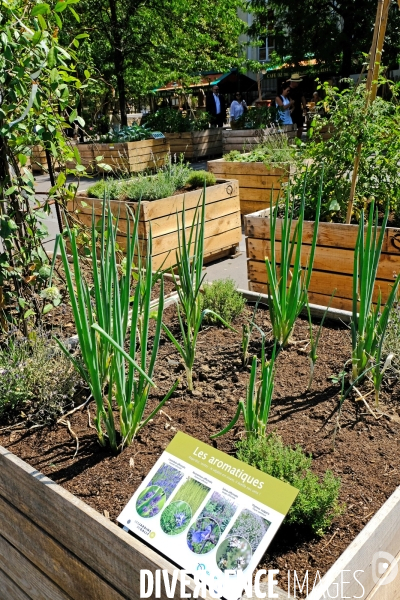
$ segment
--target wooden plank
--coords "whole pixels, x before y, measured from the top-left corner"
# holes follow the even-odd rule
[[[272,197],[275,203],[276,199],[283,194],[281,187],[267,188],[248,188],[240,186],[239,191],[240,199],[247,201],[252,201],[259,206],[255,210],[255,212],[264,208],[269,207],[269,203],[272,193]]]
[[[367,600],[395,600],[400,598],[400,552],[393,562],[366,599]],[[397,571],[397,575],[393,575],[395,570]],[[385,581],[390,579],[392,581]]]
[[[270,204],[270,199],[260,202],[252,200],[243,200],[241,195],[240,197],[240,210],[242,215],[246,215],[250,214],[256,210],[260,208]],[[274,192],[274,197],[273,202],[275,205],[276,200],[279,196],[279,192]]]
[[[180,133],[164,133],[166,139],[169,141],[184,139],[192,141],[192,132],[182,132]]]
[[[241,226],[237,228],[206,238],[204,242],[204,262],[205,264],[218,258],[216,254],[220,255],[225,254],[225,249],[229,249],[238,246],[240,242],[242,234]],[[153,269],[164,268],[162,269],[167,269],[176,264],[175,248],[162,254],[157,255],[153,257]]]
[[[140,596],[139,583],[140,569],[165,569],[171,574],[174,568],[172,564],[139,541],[125,532],[93,509],[4,448],[0,447],[0,494],[25,514],[42,529],[58,540],[62,540],[63,545],[71,551],[130,600],[137,600]],[[179,588],[175,595],[176,600],[180,597]],[[167,599],[162,590],[162,600]],[[91,600],[91,595],[84,600]],[[211,598],[207,593],[207,599]]]
[[[282,176],[287,176],[288,170],[283,168],[273,167],[269,167],[261,162],[253,162],[225,161],[223,158],[218,160],[208,161],[207,166],[208,170],[222,176],[231,175],[231,176],[242,175]]]
[[[322,307],[326,307],[330,306],[331,308],[338,309],[345,311],[352,312],[352,299],[341,298],[334,296],[333,300],[330,296],[309,291],[308,296],[310,304],[311,303]]]
[[[72,553],[61,545],[52,537],[38,527],[11,504],[0,497],[0,513],[2,517],[2,536],[39,569],[50,579],[75,600],[87,599],[100,600],[123,600],[123,596],[116,591],[98,575],[90,569]],[[30,543],[25,542],[29,539]]]
[[[400,488],[399,486],[370,521],[347,548],[325,575],[319,583],[308,596],[308,600],[321,600],[328,597],[334,597],[338,590],[342,591],[339,597],[348,598],[360,597],[365,599],[375,586],[374,575],[376,575],[376,562],[373,557],[380,551],[386,552],[395,557],[400,553]],[[398,596],[390,596],[390,600],[397,600]],[[342,587],[341,581],[350,582]],[[358,571],[356,579],[351,575]],[[363,593],[359,581],[365,589]],[[380,596],[376,596],[376,600],[381,600]]]
[[[2,600],[31,600],[31,598],[23,592],[19,586],[7,576],[0,567],[0,588],[1,596]]]
[[[70,600],[71,597],[64,592],[57,586],[40,570],[22,554],[11,545],[4,537],[0,536],[0,546],[1,568],[7,575],[11,579],[33,600],[42,600],[47,598],[53,600]],[[0,583],[0,591],[2,589]]]
[[[314,264],[314,269],[351,275],[353,274],[354,264],[354,251],[347,249],[326,247],[317,245],[315,253]],[[400,271],[400,257],[397,255],[382,253],[378,268],[377,277],[379,279],[393,282],[395,277]],[[270,240],[263,240],[251,238],[247,238],[247,258],[259,261],[264,261],[265,256],[270,256],[271,252],[271,244]],[[302,266],[306,266],[308,262],[311,250],[311,245],[306,244],[302,244]],[[280,263],[281,253],[281,242],[275,241],[275,248],[277,260]]]
[[[178,217],[180,226],[182,225],[182,213],[178,213],[165,216],[151,221],[151,227],[153,239],[177,230]],[[234,197],[235,202],[230,198],[208,204],[206,210],[206,221],[212,220],[216,218],[228,215],[237,210],[237,197]],[[86,226],[91,227],[92,219],[92,199],[87,199],[88,207],[80,209],[78,217],[80,222]],[[138,233],[139,237],[147,238],[150,230],[149,222],[139,221]],[[196,212],[195,208],[185,210],[185,221],[187,226],[191,226]],[[122,212],[118,224],[119,231],[123,233],[127,233],[127,226],[126,213]],[[99,205],[95,213],[98,219],[101,217],[101,208]]]
[[[310,292],[314,292],[328,296],[330,296],[336,288],[335,297],[348,299],[352,299],[352,291],[353,279],[351,275],[347,275],[336,273],[319,271],[313,270],[309,288]],[[250,281],[266,284],[267,279],[265,263],[257,261],[248,260],[248,277]],[[386,281],[377,279],[373,295],[373,301],[376,303],[380,289],[382,293],[382,301],[385,302],[391,290],[391,284]]]

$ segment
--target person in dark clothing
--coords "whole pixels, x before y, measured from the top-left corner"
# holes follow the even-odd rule
[[[217,84],[213,89],[213,92],[207,97],[206,106],[206,110],[211,116],[211,125],[218,127],[223,127],[226,117],[226,106],[224,97],[219,95],[219,88]]]
[[[299,74],[295,73],[291,77],[288,81],[290,85],[290,89],[289,94],[290,99],[294,101],[294,107],[291,113],[293,123],[297,125],[297,137],[301,139],[303,129],[304,119],[303,113],[306,109],[306,102],[301,86],[302,79]]]

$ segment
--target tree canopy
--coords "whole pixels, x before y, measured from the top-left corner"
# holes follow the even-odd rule
[[[276,52],[282,61],[290,60],[295,66],[306,58],[312,57],[345,77],[358,71],[363,60],[363,53],[368,53],[371,45],[377,6],[377,0],[312,0],[287,0],[283,3],[279,0],[253,0],[249,6],[256,16],[250,32],[255,39],[270,34],[275,36]],[[400,38],[400,12],[396,0],[392,0],[390,9],[382,63],[389,66],[398,61]]]

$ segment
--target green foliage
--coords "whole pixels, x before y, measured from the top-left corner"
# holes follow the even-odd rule
[[[336,517],[343,513],[345,507],[339,503],[338,499],[341,485],[340,479],[335,477],[330,470],[326,472],[322,480],[312,471],[312,457],[305,454],[301,447],[297,446],[293,449],[284,445],[281,439],[275,433],[266,437],[244,439],[237,444],[237,458],[250,465],[270,475],[288,483],[299,490],[298,496],[290,509],[286,518],[286,523],[304,525],[311,528],[314,534],[322,537]]]
[[[108,133],[108,134],[99,136],[98,142],[103,143],[121,143],[138,141],[142,140],[151,139],[151,130],[143,125],[133,124],[131,125],[122,127],[118,132]]]
[[[216,184],[216,178],[214,173],[208,171],[202,170],[193,171],[189,176],[185,184],[195,188],[203,187],[205,185],[206,187],[211,186]]]
[[[391,210],[399,211],[400,189],[400,181],[398,175],[398,166],[400,159],[400,108],[395,101],[386,101],[379,97],[365,110],[366,93],[364,84],[344,90],[340,95],[337,90],[326,87],[327,94],[326,101],[329,106],[329,120],[316,116],[311,125],[311,141],[306,148],[305,157],[311,159],[307,171],[303,170],[296,178],[296,184],[293,189],[294,196],[300,196],[306,180],[307,186],[305,213],[306,219],[314,220],[320,180],[323,171],[324,181],[321,201],[321,221],[345,222],[351,186],[351,176],[358,147],[361,143],[360,162],[352,218],[354,222],[358,222],[362,208],[366,208],[374,198],[382,211],[388,203]],[[332,138],[320,142],[319,131],[327,123],[332,130]]]
[[[358,380],[373,364],[372,377],[374,384],[376,405],[379,405],[379,394],[385,368],[381,370],[381,364],[383,344],[391,310],[397,298],[397,293],[400,280],[400,274],[397,275],[385,305],[382,307],[380,290],[376,305],[373,305],[373,297],[377,273],[388,217],[388,210],[386,210],[382,225],[378,236],[378,212],[374,215],[374,202],[371,202],[367,226],[365,231],[363,210],[361,215],[354,255],[353,282],[353,295],[351,328],[352,340],[352,381]]]
[[[92,186],[88,188],[88,195],[92,197],[101,198],[105,196],[113,200],[131,201],[148,200],[155,200],[172,196],[177,190],[181,190],[188,185],[194,185],[190,183],[193,172],[189,166],[180,161],[176,163],[170,162],[165,168],[159,169],[155,175],[151,176],[139,174],[133,179],[121,179],[123,180],[108,179],[99,181]],[[200,187],[204,186],[204,180],[200,177]]]
[[[219,437],[229,432],[236,424],[242,413],[247,437],[261,437],[265,436],[266,429],[268,422],[274,387],[275,364],[276,354],[276,345],[274,346],[270,360],[266,361],[265,350],[265,338],[263,333],[260,329],[262,336],[262,345],[260,365],[260,375],[258,379],[257,374],[257,357],[253,356],[249,382],[246,392],[246,400],[239,399],[237,411],[231,422],[220,432],[211,436],[212,439]]]
[[[260,107],[256,106],[257,107],[252,107],[247,110],[244,116],[244,128],[247,129],[266,129],[266,128],[276,124],[278,112],[275,106],[265,107],[264,106]]]
[[[131,213],[127,211],[126,261],[121,275],[116,252],[116,239],[118,227],[114,223],[109,204],[103,202],[99,247],[96,243],[98,236],[93,215],[90,259],[94,285],[89,285],[84,277],[76,233],[67,226],[67,234],[73,260],[72,270],[69,264],[64,240],[58,236],[68,292],[79,340],[82,364],[69,355],[68,349],[59,341],[60,347],[71,360],[89,387],[96,404],[96,415],[94,421],[100,444],[105,446],[107,442],[114,451],[130,444],[139,430],[157,413],[176,388],[178,381],[147,418],[143,419],[149,395],[159,345],[164,302],[163,279],[161,283],[160,298],[156,311],[156,321],[154,337],[150,344],[149,327],[152,314],[150,308],[153,278],[152,273],[152,250],[151,237],[147,247],[147,254],[143,265],[139,259],[133,303],[131,311],[131,289],[133,285],[133,261],[138,252],[138,227],[140,211],[136,211],[131,235]],[[121,439],[118,443],[113,411],[114,400],[119,410]],[[127,343],[128,353],[123,349]]]
[[[286,134],[277,129],[270,132],[260,134],[260,143],[251,149],[250,152],[245,152],[246,148],[246,143],[243,147],[244,153],[234,150],[223,156],[225,160],[231,162],[263,162],[266,166],[273,165],[286,166],[289,171],[290,165],[297,163],[301,156],[298,146],[291,144]]]
[[[210,488],[203,484],[189,477],[186,482],[181,486],[172,499],[174,502],[181,501],[188,503],[192,511],[192,516],[199,509],[210,489]]]
[[[202,309],[209,309],[218,314],[226,321],[230,323],[241,314],[245,306],[246,301],[240,293],[236,289],[236,285],[233,279],[227,278],[228,279],[215,280],[208,285],[204,285],[201,300],[201,305]],[[215,323],[219,322],[209,313],[205,318],[206,322]]]
[[[285,209],[280,225],[280,256],[277,255],[276,246],[277,218],[279,207],[278,203],[273,209],[271,199],[271,223],[270,228],[271,246],[270,255],[265,258],[267,273],[267,284],[269,300],[269,308],[273,337],[280,346],[286,346],[289,342],[296,320],[306,304],[308,297],[308,289],[311,278],[317,240],[321,192],[319,192],[315,222],[309,257],[306,269],[302,268],[302,245],[305,201],[304,192],[301,201],[299,218],[293,228],[293,206],[290,207],[290,191],[289,189],[285,199]]]
[[[193,112],[189,111],[184,112],[171,108],[161,108],[154,113],[148,115],[142,120],[147,124],[145,125],[155,131],[160,131],[164,133],[176,133],[196,131],[201,131],[209,128],[210,117],[207,112],[202,112],[198,115],[195,116]]]
[[[0,255],[0,286],[2,293],[2,306],[1,325],[7,329],[6,320],[12,320],[12,304],[21,297],[28,305],[23,314],[22,327],[27,334],[26,312],[37,313],[37,307],[33,299],[36,285],[43,282],[38,274],[42,266],[49,262],[41,243],[48,233],[43,221],[50,212],[49,199],[54,198],[63,203],[77,186],[67,184],[65,173],[60,173],[40,211],[32,209],[37,205],[33,175],[24,167],[31,152],[31,146],[38,144],[47,149],[52,162],[56,161],[65,168],[66,161],[72,161],[76,166],[73,172],[78,173],[84,172],[78,153],[69,146],[63,132],[69,123],[63,115],[67,107],[71,113],[70,118],[84,125],[76,110],[77,91],[86,87],[90,77],[90,72],[79,78],[76,70],[78,59],[73,48],[80,44],[73,35],[68,36],[67,49],[60,44],[58,34],[63,25],[65,12],[61,15],[58,3],[53,8],[47,3],[37,3],[31,0],[23,3],[5,0],[1,3],[0,26],[0,202],[2,208],[0,218],[0,244],[3,249]],[[75,17],[75,0],[66,0],[62,6]]]
[[[0,417],[7,419],[16,419],[21,413],[27,418],[27,422],[40,423],[53,423],[58,417],[62,415],[67,406],[71,404],[79,381],[79,377],[71,363],[60,350],[55,342],[47,336],[39,332],[31,332],[30,339],[10,339],[6,345],[0,350]]]
[[[178,318],[182,342],[181,344],[164,323],[163,328],[168,337],[182,357],[185,367],[189,391],[193,390],[193,368],[196,352],[197,339],[204,317],[209,314],[220,320],[226,327],[231,328],[229,324],[218,315],[208,309],[202,310],[201,301],[201,288],[205,275],[203,271],[204,249],[204,241],[206,194],[205,189],[202,198],[201,211],[199,216],[199,205],[197,206],[188,236],[186,230],[186,224],[185,209],[182,210],[182,223],[177,215],[178,231],[178,248],[176,254],[176,272],[172,270],[174,285],[179,297],[179,304],[177,304]]]

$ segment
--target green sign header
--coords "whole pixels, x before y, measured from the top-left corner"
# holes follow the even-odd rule
[[[266,474],[253,467],[182,432],[178,432],[166,449],[167,452],[209,475],[225,483],[229,486],[268,506],[285,516],[298,493],[297,489],[282,481]]]

